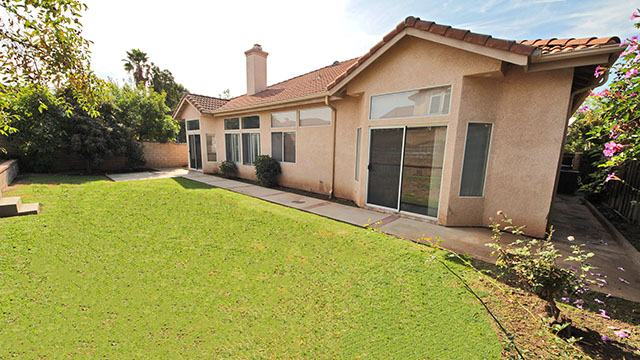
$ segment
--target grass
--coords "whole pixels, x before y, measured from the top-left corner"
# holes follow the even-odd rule
[[[483,359],[500,358],[502,347],[485,310],[434,257],[446,254],[410,242],[182,179],[168,179],[114,183],[98,178],[63,176],[28,176],[7,195],[22,196],[24,202],[40,202],[44,212],[37,216],[0,219],[0,357],[141,358],[392,358]],[[462,265],[451,264],[457,271],[466,271]]]

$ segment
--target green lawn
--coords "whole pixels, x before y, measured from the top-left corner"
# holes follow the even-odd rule
[[[21,179],[21,185],[5,195],[22,195],[24,202],[40,202],[44,211],[38,216],[0,219],[0,358],[22,357],[27,358],[252,358],[392,358],[487,359],[500,357],[501,346],[487,314],[442,265],[429,259],[444,254],[406,241],[182,179],[169,179],[115,183],[97,177],[31,176]]]

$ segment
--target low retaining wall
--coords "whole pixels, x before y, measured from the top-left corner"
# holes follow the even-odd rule
[[[187,144],[166,143],[152,142],[141,142],[146,162],[145,167],[154,168],[169,168],[182,167],[188,165],[188,155]]]
[[[188,164],[188,151],[187,144],[166,143],[141,141],[141,143],[146,163],[140,167],[147,168],[170,168],[183,167]],[[70,153],[59,153],[56,158],[52,171],[74,171],[78,170],[82,171],[87,169],[87,165],[86,161],[76,154]],[[125,157],[114,157],[105,159],[99,169],[94,170],[109,171],[119,171],[127,169]],[[7,146],[6,142],[0,141],[0,147],[6,147],[10,156],[17,156],[14,150]]]
[[[19,169],[17,160],[8,160],[0,163],[0,191],[2,191],[10,185],[18,174]]]

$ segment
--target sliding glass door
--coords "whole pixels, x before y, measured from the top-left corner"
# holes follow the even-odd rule
[[[371,205],[433,217],[437,217],[443,166],[446,132],[446,127],[442,126],[370,129],[369,168],[367,203]]]

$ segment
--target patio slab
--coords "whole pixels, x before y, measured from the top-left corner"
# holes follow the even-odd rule
[[[463,254],[488,262],[494,262],[495,258],[490,257],[491,249],[484,244],[491,242],[491,229],[476,227],[447,227],[435,224],[428,220],[350,206],[312,197],[287,192],[280,189],[272,189],[206,174],[191,172],[182,177],[189,179],[304,211],[361,227],[367,226],[376,228],[385,233],[416,242],[429,243],[422,239],[430,237],[435,243],[437,238],[442,241],[439,245],[456,253]],[[607,284],[594,290],[640,303],[640,269],[629,257],[625,256],[625,251],[588,209],[577,197],[558,197],[554,203],[551,222],[556,229],[553,240],[559,250],[565,255],[571,254],[571,244],[584,244],[587,250],[596,254],[589,262],[598,268],[594,273],[594,277],[606,278]],[[503,237],[508,242],[516,239],[508,234]],[[567,239],[568,235],[575,237],[574,242]],[[629,285],[617,279],[622,277]]]
[[[128,173],[106,174],[105,176],[113,181],[119,182],[121,181],[144,180],[167,178],[180,177],[189,174],[189,170],[182,168],[163,168],[155,171],[151,171],[137,172]]]

